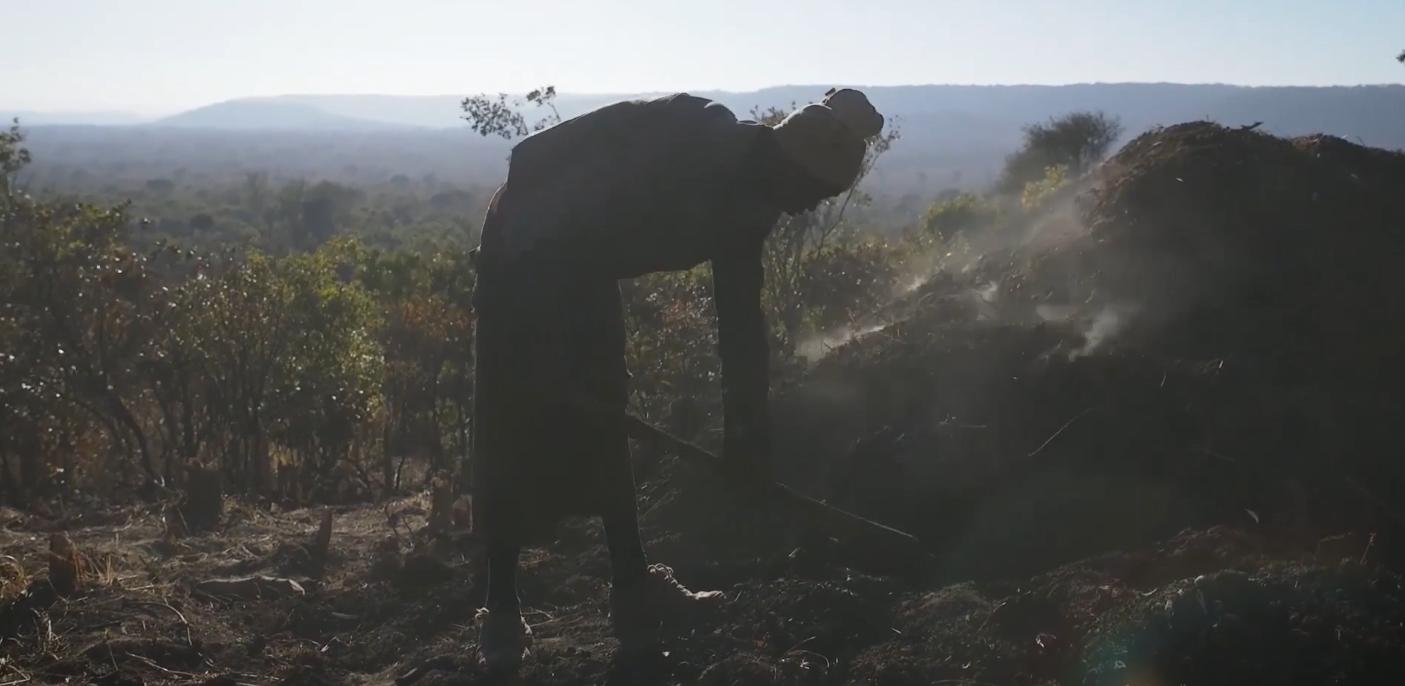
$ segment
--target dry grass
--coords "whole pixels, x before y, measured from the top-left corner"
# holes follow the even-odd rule
[[[0,555],[0,602],[8,602],[22,592],[29,585],[30,576],[18,559],[9,555]]]

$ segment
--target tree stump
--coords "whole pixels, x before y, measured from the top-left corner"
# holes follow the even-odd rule
[[[467,531],[471,531],[474,529],[473,522],[473,501],[471,495],[457,497],[454,501],[453,514],[453,525],[456,530]]]
[[[450,529],[453,521],[454,499],[452,484],[449,478],[441,474],[434,477],[431,484],[431,510],[428,527],[431,533],[444,533]]]
[[[311,560],[312,570],[317,578],[321,578],[325,572],[326,567],[330,557],[330,549],[333,527],[333,511],[329,508],[322,512],[319,528],[314,539],[311,551]]]
[[[172,545],[177,541],[188,536],[184,515],[179,507],[167,505],[163,513],[163,533],[162,540],[166,543]]]
[[[65,533],[57,532],[50,535],[48,561],[50,585],[60,597],[72,596],[81,589],[81,569],[77,548]]]
[[[221,474],[217,468],[201,465],[190,467],[187,480],[187,487],[179,509],[179,513],[189,531],[206,531],[216,528],[222,519],[223,511],[223,495]]]

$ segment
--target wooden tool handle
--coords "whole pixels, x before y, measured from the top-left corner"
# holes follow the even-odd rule
[[[902,531],[846,511],[805,495],[783,484],[771,483],[769,491],[777,500],[800,511],[813,520],[828,533],[844,539],[860,539],[886,549],[912,554],[927,555],[926,547],[915,537]],[[636,439],[657,441],[668,445],[681,457],[717,469],[721,469],[722,459],[704,448],[661,430],[633,415],[626,414],[627,432]]]

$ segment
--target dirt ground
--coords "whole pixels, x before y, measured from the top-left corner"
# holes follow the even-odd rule
[[[800,490],[916,534],[930,555],[921,561],[896,560],[827,536],[793,513],[736,501],[710,473],[642,445],[635,453],[646,548],[691,587],[723,590],[729,600],[711,616],[674,618],[664,656],[648,663],[617,664],[608,621],[608,555],[594,522],[566,521],[552,545],[526,552],[519,588],[537,642],[517,682],[526,684],[901,685],[962,684],[1405,684],[1405,519],[1398,459],[1405,408],[1398,386],[1405,340],[1398,262],[1405,200],[1405,157],[1323,137],[1291,141],[1199,122],[1152,132],[1128,145],[1076,201],[1085,219],[941,274],[894,304],[882,325],[837,349],[774,399],[779,476]],[[336,507],[330,558],[320,565],[311,542],[323,512],[231,501],[217,531],[168,536],[160,505],[56,504],[43,512],[0,511],[0,684],[491,684],[476,665],[474,616],[481,601],[481,555],[469,537],[429,534],[427,493],[387,503]],[[45,579],[51,532],[66,531],[88,571],[78,592],[60,598]]]
[[[608,562],[596,528],[583,521],[564,524],[556,545],[527,553],[522,578],[523,601],[537,641],[519,683],[844,684],[1398,683],[1405,677],[1405,592],[1401,578],[1378,565],[1369,536],[1297,537],[1249,525],[1188,531],[1142,549],[1090,557],[1032,575],[957,582],[938,573],[883,575],[857,569],[823,541],[745,552],[728,530],[746,518],[723,516],[707,531],[663,531],[650,525],[651,550],[692,585],[726,590],[729,602],[716,614],[673,625],[666,655],[655,664],[616,665],[606,614]],[[234,507],[223,531],[166,543],[158,517],[144,509],[127,509],[65,523],[92,568],[79,593],[26,615],[6,612],[2,683],[195,684],[491,684],[475,665],[476,553],[471,545],[433,544],[413,533],[426,525],[422,498],[337,511],[332,559],[321,581],[307,575],[305,548],[317,528],[320,510],[276,511]],[[42,570],[52,521],[8,512],[1,545],[9,569]],[[194,589],[203,580],[255,574],[297,579],[303,594],[268,586],[262,598],[213,598]],[[708,546],[710,536],[733,538],[733,546]]]

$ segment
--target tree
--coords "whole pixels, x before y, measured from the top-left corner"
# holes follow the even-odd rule
[[[19,128],[19,120],[15,118],[8,131],[0,132],[0,204],[6,201],[3,199],[11,195],[17,173],[32,161],[28,149],[22,146],[25,137]]]
[[[554,104],[556,93],[555,86],[550,85],[529,92],[525,97],[525,102],[500,92],[495,99],[485,94],[467,97],[460,103],[464,113],[462,118],[469,122],[471,129],[483,136],[495,135],[507,139],[526,136],[533,132],[542,130],[561,121],[561,117]],[[530,125],[522,111],[526,103],[534,105],[537,109],[546,108],[550,112]]]
[[[312,184],[300,179],[285,184],[278,194],[274,214],[276,221],[272,224],[279,229],[287,244],[279,247],[308,251],[313,250],[329,240],[347,225],[354,209],[364,196],[360,190],[328,181]],[[274,245],[273,237],[266,236],[265,241]]]
[[[180,284],[173,298],[181,312],[175,344],[185,349],[200,385],[199,392],[190,394],[210,413],[208,429],[211,438],[222,437],[217,451],[225,471],[235,483],[252,492],[268,492],[272,488],[267,442],[269,418],[280,361],[287,357],[295,331],[290,319],[288,287],[279,275],[275,259],[255,253],[244,260],[211,268]]]
[[[353,270],[357,247],[354,243],[338,240],[313,253],[292,255],[274,265],[288,333],[287,346],[274,360],[267,416],[271,434],[297,462],[284,461],[278,468],[298,475],[306,492],[330,497],[338,491],[344,474],[354,473],[370,486],[365,466],[353,459],[352,449],[362,428],[369,426],[381,402],[377,387],[382,375],[383,353],[374,338],[377,316],[372,298],[359,283],[344,276]]]
[[[944,241],[950,240],[961,234],[983,230],[995,225],[999,221],[1002,211],[1001,204],[990,199],[968,192],[962,192],[946,200],[934,204],[928,211],[923,220],[923,228],[938,239]]]
[[[159,311],[163,296],[146,256],[129,248],[126,236],[129,222],[124,207],[100,208],[83,204],[40,203],[13,196],[0,216],[0,235],[6,236],[0,278],[0,290],[6,294],[3,317],[21,335],[9,353],[25,376],[19,387],[36,406],[47,408],[71,408],[88,415],[105,427],[112,441],[138,462],[152,482],[160,479],[137,405],[141,394],[140,366],[154,339],[153,313]]]
[[[1026,184],[1043,179],[1048,168],[1062,166],[1073,177],[1081,175],[1104,158],[1124,130],[1118,119],[1100,112],[1075,112],[1024,128],[1024,137],[1022,147],[1007,158],[997,189],[1002,193],[1017,194],[1022,192]]]

